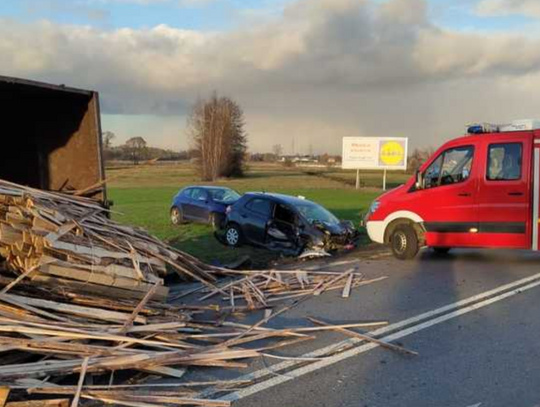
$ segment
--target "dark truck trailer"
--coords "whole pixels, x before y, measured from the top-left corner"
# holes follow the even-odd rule
[[[0,178],[31,187],[54,191],[83,190],[100,183],[105,177],[102,147],[99,96],[97,92],[43,83],[22,79],[0,76],[0,134],[2,134],[2,147],[0,154]],[[91,196],[107,204],[106,186],[102,185],[92,191]]]

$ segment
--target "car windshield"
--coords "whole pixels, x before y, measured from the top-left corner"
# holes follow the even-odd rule
[[[324,223],[335,224],[339,223],[338,218],[326,209],[320,205],[310,202],[306,201],[306,202],[296,205],[297,209],[301,214],[310,224],[319,223]]]
[[[240,193],[239,195],[236,191],[229,189],[208,189],[209,193],[211,194],[212,198],[215,202],[226,203],[232,203],[236,201],[240,198]]]

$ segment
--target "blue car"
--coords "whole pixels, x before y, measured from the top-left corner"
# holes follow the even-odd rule
[[[211,225],[216,229],[220,227],[226,215],[227,208],[238,200],[241,196],[235,191],[229,188],[209,186],[192,186],[182,189],[174,198],[171,207],[170,213],[171,221],[175,226],[187,222],[193,222],[206,223]]]

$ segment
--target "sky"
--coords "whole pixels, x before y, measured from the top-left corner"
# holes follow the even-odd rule
[[[100,91],[103,130],[115,132],[117,145],[134,136],[144,137],[150,145],[179,150],[190,146],[185,120],[194,102],[210,96],[214,90],[237,101],[244,111],[250,151],[269,152],[274,144],[282,144],[284,153],[340,153],[342,137],[358,136],[409,137],[412,147],[434,147],[463,133],[467,123],[480,122],[504,123],[517,119],[540,118],[540,0],[0,0],[0,74]]]

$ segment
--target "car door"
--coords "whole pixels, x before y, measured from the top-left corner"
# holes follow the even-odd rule
[[[452,146],[441,152],[431,163],[423,173],[423,187],[410,195],[415,203],[414,209],[422,217],[426,231],[427,246],[477,246],[475,235],[478,225],[477,190],[478,162],[476,158],[478,147],[476,141],[467,144]]]
[[[266,235],[268,223],[272,217],[274,206],[272,200],[262,197],[255,197],[247,201],[240,215],[242,222],[242,230],[245,238],[255,244],[266,244]]]
[[[201,221],[207,221],[209,214],[209,196],[208,191],[202,188],[195,188],[193,192],[191,201],[192,215],[194,219]]]
[[[531,148],[532,141],[529,133],[515,133],[511,135],[502,134],[484,141],[482,148],[482,153],[486,159],[486,164],[479,182],[479,195],[478,199],[479,211],[479,236],[481,245],[489,247],[529,248],[531,244],[530,220],[531,216],[531,191],[530,187],[531,167]]]
[[[267,240],[273,240],[282,242],[284,241],[292,243],[295,243],[297,239],[299,229],[298,228],[299,217],[293,209],[281,203],[276,203],[274,206],[273,216],[268,223],[267,236]]]
[[[195,208],[194,204],[193,195],[197,189],[198,188],[189,188],[183,192],[182,203],[183,216],[187,219],[192,219],[194,218]]]

